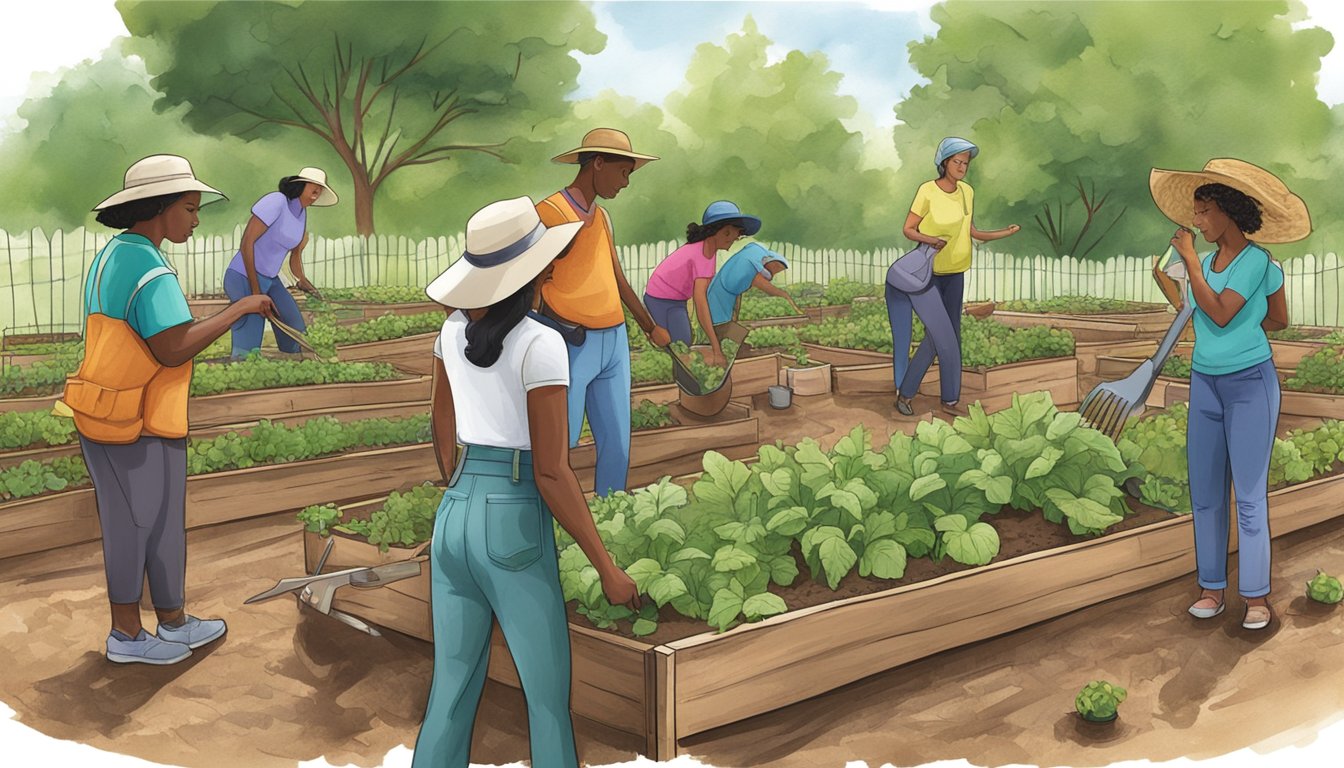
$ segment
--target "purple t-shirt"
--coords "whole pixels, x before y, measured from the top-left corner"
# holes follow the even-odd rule
[[[273,278],[279,274],[288,253],[302,241],[306,230],[306,210],[297,199],[290,200],[278,191],[262,196],[251,209],[252,213],[268,227],[254,244],[254,264],[258,275]],[[240,250],[230,262],[229,269],[247,275]]]
[[[646,285],[645,293],[653,298],[677,301],[686,301],[693,297],[695,279],[712,280],[715,274],[716,258],[705,258],[703,241],[686,244],[672,252],[655,268]]]

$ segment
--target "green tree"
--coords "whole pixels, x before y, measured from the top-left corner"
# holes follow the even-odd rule
[[[525,14],[512,3],[207,2],[170,3],[121,0],[118,4],[136,52],[145,56],[155,87],[165,94],[161,107],[186,105],[186,124],[204,133],[255,137],[302,131],[323,141],[350,173],[357,231],[365,235],[374,232],[374,201],[382,185],[405,168],[439,163],[465,153],[481,153],[509,161],[530,156],[531,126],[566,110],[565,95],[574,89],[579,66],[571,52],[597,53],[606,42],[587,7],[574,1],[529,5]]]
[[[1328,33],[1316,27],[1293,31],[1292,23],[1302,17],[1300,4],[1283,2],[1199,3],[1109,2],[965,2],[950,0],[931,10],[939,33],[910,46],[912,64],[928,81],[896,107],[895,145],[902,155],[901,192],[909,200],[920,182],[933,177],[932,153],[943,135],[962,135],[983,148],[968,178],[978,191],[977,225],[983,228],[1019,223],[1025,230],[1004,246],[1018,252],[1053,251],[1052,238],[1076,257],[1098,240],[1118,214],[1125,212],[1090,254],[1094,257],[1157,252],[1164,248],[1172,227],[1152,203],[1147,182],[1150,167],[1197,169],[1214,157],[1238,157],[1276,172],[1306,200],[1319,227],[1337,218],[1338,204],[1322,185],[1329,167],[1338,180],[1339,129],[1314,89],[1320,60],[1333,44]],[[1079,237],[1086,215],[1079,184],[1092,203],[1106,199],[1086,234]],[[1063,208],[1063,228],[1052,237],[1044,211],[1049,206],[1057,228]],[[1304,252],[1305,244],[1283,248],[1284,255]]]

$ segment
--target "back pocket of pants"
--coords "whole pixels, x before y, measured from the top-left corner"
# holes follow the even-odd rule
[[[486,543],[487,553],[491,561],[503,568],[511,570],[520,570],[532,564],[540,557],[543,538],[541,507],[537,497],[500,494],[487,494],[486,499]]]

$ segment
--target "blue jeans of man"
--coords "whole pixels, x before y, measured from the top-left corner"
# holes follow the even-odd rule
[[[430,562],[434,650],[433,678],[424,719],[414,750],[413,768],[467,768],[474,720],[488,670],[492,619],[497,619],[519,674],[527,705],[531,758],[533,768],[578,768],[570,709],[571,656],[565,606],[558,574],[558,560],[550,513],[534,482],[530,453],[522,450],[515,466],[513,450],[469,446],[454,484],[446,491],[434,523]]]
[[[1268,514],[1268,472],[1281,401],[1280,386],[1272,359],[1240,371],[1222,375],[1209,375],[1192,371],[1187,436],[1187,455],[1199,584],[1206,589],[1226,589],[1230,518],[1230,495],[1234,486],[1239,540],[1239,593],[1246,598],[1263,597],[1270,592],[1270,537]]]
[[[270,297],[275,306],[279,318],[283,323],[300,332],[306,332],[306,325],[296,302],[278,277],[268,277],[258,274],[258,283],[262,292]],[[265,319],[259,314],[248,314],[232,325],[232,358],[242,358],[260,348],[265,326]],[[225,292],[231,301],[236,302],[252,293],[246,276],[230,268],[225,274],[224,283]],[[295,354],[301,350],[297,341],[273,326],[273,331],[279,351]]]
[[[944,403],[955,403],[960,399],[961,375],[960,329],[964,288],[964,273],[934,274],[928,288],[916,294],[906,294],[887,286],[887,303],[893,338],[893,368],[899,394],[909,399],[916,395],[936,355],[940,366],[940,396]],[[918,314],[925,328],[925,336],[902,371],[902,363],[911,342],[912,310]]]
[[[607,496],[611,491],[626,491],[630,454],[631,416],[631,377],[629,343],[626,326],[622,325],[606,329],[588,329],[583,345],[568,347],[570,367],[570,385],[568,391],[568,410],[571,447],[577,446],[585,413],[595,442],[596,460],[594,491],[598,496]]]

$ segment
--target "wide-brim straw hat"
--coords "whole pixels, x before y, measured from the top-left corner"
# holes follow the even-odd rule
[[[533,203],[527,196],[488,204],[470,217],[466,230],[466,249],[461,258],[426,287],[428,297],[448,307],[467,309],[488,307],[512,295],[538,276],[568,245],[582,226],[582,222],[565,223],[549,228],[542,223]]]
[[[125,173],[123,189],[107,198],[92,209],[97,211],[134,201],[165,195],[197,191],[203,194],[202,205],[227,199],[224,194],[197,179],[189,162],[183,157],[167,154],[146,156],[132,165]],[[204,200],[205,194],[216,195],[216,199]]]
[[[1209,161],[1202,171],[1178,171],[1153,168],[1150,174],[1150,188],[1154,201],[1162,212],[1175,223],[1193,230],[1193,206],[1195,189],[1205,184],[1219,183],[1240,191],[1256,200],[1262,212],[1262,227],[1254,233],[1246,233],[1249,239],[1262,243],[1287,243],[1303,239],[1311,233],[1310,215],[1305,202],[1295,194],[1274,174],[1253,164],[1236,159],[1218,158]]]
[[[607,128],[598,128],[587,133],[583,138],[581,146],[553,158],[554,162],[566,164],[577,164],[582,153],[599,153],[633,158],[635,171],[650,161],[658,160],[658,157],[634,152],[628,135],[619,130]]]
[[[328,184],[325,172],[321,169],[314,167],[305,167],[295,175],[295,179],[313,183],[319,185],[323,190],[320,196],[311,205],[315,207],[325,207],[337,204],[338,197]]]

